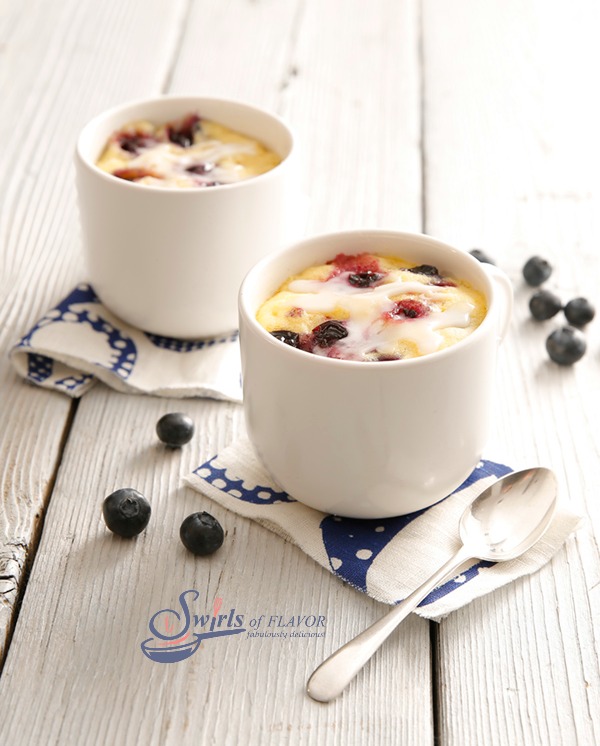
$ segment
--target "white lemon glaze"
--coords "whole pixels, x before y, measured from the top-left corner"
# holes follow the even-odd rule
[[[277,293],[263,304],[257,314],[257,319],[268,331],[289,330],[303,336],[302,348],[317,354],[352,360],[369,360],[416,357],[432,353],[457,342],[469,334],[480,324],[486,313],[485,301],[482,295],[465,282],[444,276],[440,285],[440,278],[409,272],[410,265],[398,258],[368,256],[379,263],[383,277],[370,287],[355,287],[349,280],[352,271],[337,271],[330,265],[312,267],[286,281]],[[310,342],[311,330],[328,319],[340,320],[348,335],[324,347]],[[410,314],[413,301],[425,311],[413,318]],[[408,302],[409,316],[398,310],[398,303]]]

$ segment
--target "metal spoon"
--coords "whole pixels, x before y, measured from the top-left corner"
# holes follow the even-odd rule
[[[461,565],[470,560],[506,561],[518,557],[538,541],[549,526],[555,510],[557,495],[556,479],[549,469],[538,467],[508,474],[484,490],[464,511],[459,524],[461,547],[440,569],[385,616],[344,645],[323,662],[313,673],[307,682],[307,694],[316,701],[327,702],[337,697],[405,617],[436,587],[445,579],[454,576]]]

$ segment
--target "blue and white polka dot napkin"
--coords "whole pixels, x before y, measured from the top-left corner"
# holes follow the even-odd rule
[[[186,483],[228,509],[257,522],[296,545],[329,571],[355,588],[384,603],[395,604],[404,598],[450,558],[459,546],[458,524],[465,507],[488,485],[512,469],[494,461],[481,461],[468,479],[451,495],[434,506],[405,516],[376,520],[342,518],[317,511],[301,504],[277,487],[255,455],[248,439],[242,439],[199,467],[185,479]],[[582,520],[564,504],[560,504],[549,530],[535,546],[519,559],[503,563],[473,561],[456,577],[445,582],[423,600],[416,612],[422,617],[440,619],[452,611],[522,576],[535,572],[551,559]]]
[[[18,373],[29,382],[79,398],[99,380],[118,391],[173,397],[206,397],[240,402],[242,398],[240,361],[237,333],[207,340],[183,341],[144,332],[129,326],[113,315],[103,306],[90,285],[81,284],[36,323],[11,350],[11,360]]]

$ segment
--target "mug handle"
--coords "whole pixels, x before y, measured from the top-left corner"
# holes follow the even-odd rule
[[[496,288],[498,300],[498,344],[502,343],[510,326],[512,316],[513,304],[513,287],[511,282],[506,274],[495,266],[490,264],[485,264],[484,266]]]

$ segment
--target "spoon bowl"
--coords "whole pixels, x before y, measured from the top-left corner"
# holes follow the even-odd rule
[[[553,472],[543,467],[536,467],[508,474],[488,487],[466,508],[460,520],[459,529],[461,541],[472,553],[471,557],[496,562],[514,559],[522,554],[541,538],[551,522],[555,510],[557,497],[557,484]]]
[[[316,701],[327,702],[338,696],[405,617],[435,588],[446,579],[455,575],[457,570],[468,560],[481,559],[496,562],[514,559],[529,549],[540,539],[551,523],[557,503],[557,483],[554,475],[548,468],[536,467],[508,474],[488,487],[467,506],[459,522],[459,533],[462,546],[441,568],[386,615],[343,646],[328,658],[314,671],[307,684],[307,694]]]

